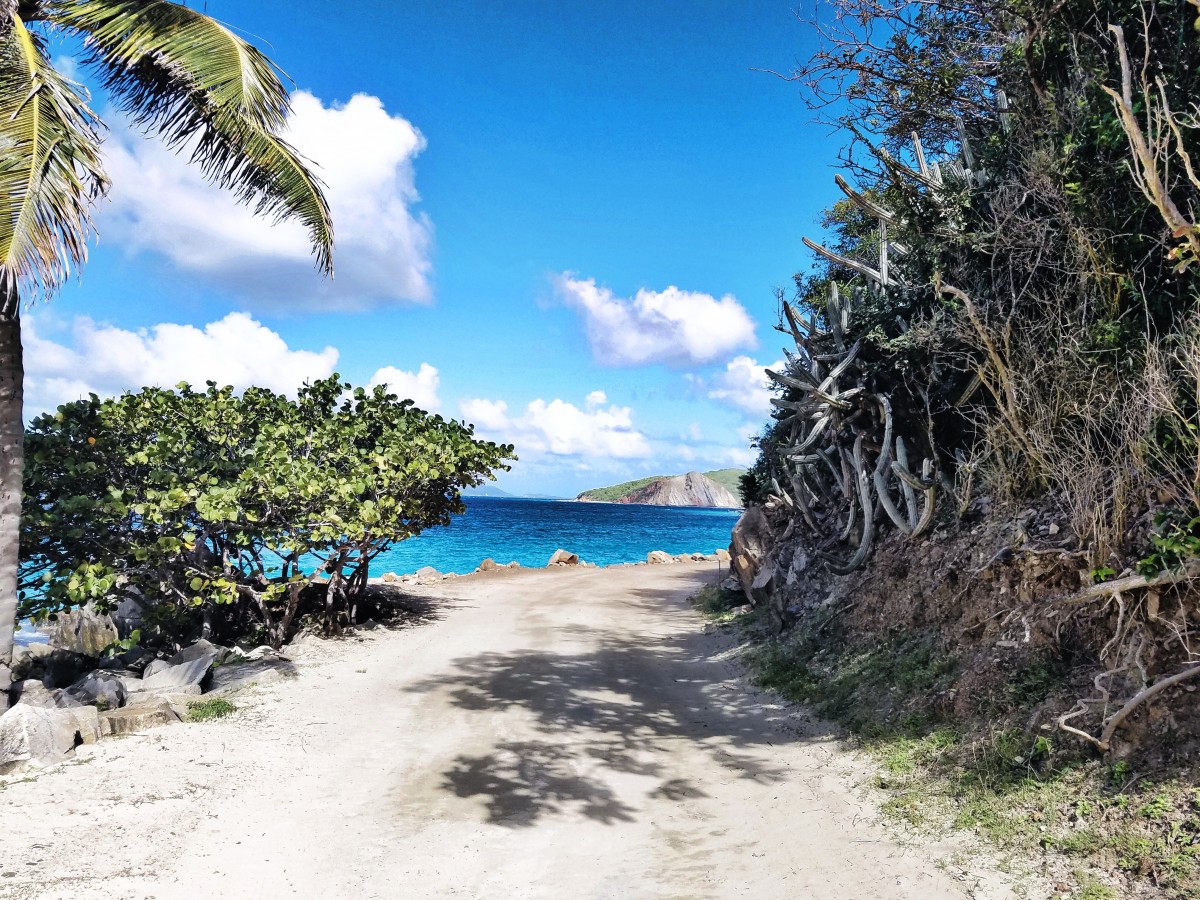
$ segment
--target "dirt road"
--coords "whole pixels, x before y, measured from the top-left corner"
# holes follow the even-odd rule
[[[424,623],[303,649],[300,678],[241,695],[237,714],[217,722],[173,726],[86,749],[80,762],[0,790],[0,897],[432,898],[962,898],[961,884],[920,853],[890,841],[844,775],[847,757],[794,712],[747,688],[723,653],[729,639],[707,633],[684,599],[717,574],[712,563],[631,568],[511,571],[424,587]]]

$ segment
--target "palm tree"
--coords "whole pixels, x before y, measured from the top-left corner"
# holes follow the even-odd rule
[[[264,216],[297,219],[307,227],[319,270],[332,275],[332,225],[322,189],[296,152],[278,136],[286,122],[290,100],[271,61],[224,25],[186,6],[165,0],[0,0],[0,692],[9,688],[17,604],[17,576],[23,464],[22,363],[20,304],[35,297],[48,297],[85,262],[93,228],[89,209],[108,187],[100,147],[103,124],[89,107],[87,92],[52,66],[45,37],[51,31],[80,39],[84,64],[96,74],[116,105],[139,126],[190,157],[214,183],[230,189]]]

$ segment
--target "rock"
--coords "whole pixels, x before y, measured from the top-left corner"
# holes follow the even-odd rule
[[[395,572],[388,572],[383,574],[381,580],[385,583],[398,583],[401,579]]]
[[[126,597],[111,613],[111,619],[121,639],[127,639],[133,631],[140,628],[144,612],[144,604],[139,599],[132,597]]]
[[[264,684],[295,676],[297,671],[294,665],[284,660],[270,660],[265,659],[221,667],[213,670],[211,685],[205,693],[213,695],[224,695],[255,685]]]
[[[647,554],[647,562],[651,564],[669,564],[675,562],[675,558],[663,551],[659,550],[654,550]]]
[[[61,649],[55,649],[41,658],[43,681],[47,687],[65,687],[72,684],[77,680],[94,665],[93,661],[84,655],[73,651]]]
[[[748,600],[753,604],[756,600],[750,594],[750,587],[754,582],[771,546],[772,537],[770,527],[764,510],[758,506],[751,506],[744,512],[732,530],[730,551],[732,567],[746,590]]]
[[[202,640],[178,652],[161,667],[152,663],[146,668],[152,672],[149,676],[144,673],[141,681],[126,682],[132,691],[141,692],[172,693],[201,693],[200,684],[207,675],[214,662],[223,649]]]
[[[484,572],[492,571],[501,567],[491,558],[485,558],[479,565],[477,571]]]
[[[142,673],[143,679],[148,678],[161,671],[169,667],[169,663],[163,659],[154,659],[145,666]]]
[[[418,581],[441,579],[441,573],[433,567],[429,566],[425,566],[417,570],[414,575]]]
[[[200,639],[193,644],[182,649],[167,660],[168,664],[174,666],[190,662],[207,657],[215,661],[229,652],[228,648],[222,648],[204,639]]]
[[[721,548],[717,548],[714,555],[717,561],[725,563],[729,562],[731,558],[728,550]]]
[[[1060,530],[1060,526],[1056,523],[1051,523],[1048,528],[1048,535],[1053,536],[1059,534]]]
[[[268,645],[260,645],[246,654],[247,661],[253,661],[267,659],[278,659],[282,658],[280,654]]]
[[[743,506],[742,501],[724,487],[699,472],[690,472],[685,475],[656,477],[611,502],[631,504],[645,504],[663,506],[722,508],[738,509]],[[582,501],[591,500],[588,491],[575,498]]]
[[[573,566],[578,565],[579,561],[578,555],[560,548],[555,551],[548,561],[547,566],[562,565],[569,565]]]
[[[0,773],[10,771],[20,763],[54,764],[80,744],[93,743],[102,735],[95,707],[59,708],[47,708],[20,703],[0,716]]]
[[[9,697],[12,704],[22,703],[33,706],[45,708],[56,708],[60,706],[59,699],[61,695],[60,691],[48,689],[40,680],[32,679],[26,679],[13,683],[9,691]],[[78,705],[74,702],[69,702],[63,705],[71,706]]]
[[[745,592],[752,605],[757,606],[765,606],[769,604],[771,597],[778,591],[779,570],[773,561],[768,561],[760,567],[754,580]]]
[[[513,569],[520,568],[520,564],[515,561],[511,561],[504,567],[506,568]]]
[[[116,628],[108,614],[102,615],[89,608],[85,607],[58,613],[50,634],[50,644],[57,649],[70,651],[94,658],[99,658],[104,649],[120,639]]]
[[[790,587],[799,583],[801,576],[809,567],[810,561],[808,554],[801,550],[797,550],[794,554],[786,575],[786,584]]]
[[[104,735],[123,735],[142,731],[155,727],[179,722],[180,717],[172,706],[171,702],[164,697],[155,698],[119,709],[104,712],[99,714],[99,728]]]
[[[93,672],[85,676],[66,690],[67,695],[85,705],[94,705],[107,709],[114,709],[123,706],[127,697],[127,690],[121,679],[101,672]]]
[[[139,646],[134,646],[129,650],[121,654],[119,658],[124,664],[127,667],[141,672],[148,664],[156,659],[155,655],[151,652]]]

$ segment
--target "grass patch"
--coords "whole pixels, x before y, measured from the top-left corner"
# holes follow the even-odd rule
[[[1060,744],[1052,731],[1025,731],[1028,710],[1055,691],[1063,676],[1054,662],[1034,660],[1017,669],[998,693],[980,703],[981,717],[971,722],[952,721],[942,697],[955,680],[956,659],[921,640],[902,636],[867,648],[847,646],[836,628],[821,636],[794,634],[783,640],[764,640],[746,650],[745,657],[755,680],[846,728],[880,767],[875,784],[887,793],[882,810],[905,827],[939,829],[949,826],[971,832],[1017,859],[1035,860],[1048,851],[1075,861],[1074,898],[1104,900],[1124,895],[1095,878],[1096,873],[1120,873],[1171,898],[1200,897],[1200,790],[1182,780],[1153,782],[1122,761],[1110,766],[1072,744]]]
[[[199,722],[214,720],[226,717],[236,711],[237,707],[233,703],[221,698],[215,698],[204,701],[195,701],[188,704],[188,721]]]
[[[708,585],[700,590],[692,599],[692,603],[699,612],[715,623],[724,624],[735,622],[747,617],[737,611],[745,604],[745,596],[741,592],[728,590],[715,585]]]

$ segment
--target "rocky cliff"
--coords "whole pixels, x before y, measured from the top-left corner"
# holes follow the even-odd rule
[[[727,489],[699,472],[690,472],[685,475],[657,477],[628,484],[628,490],[607,489],[600,497],[601,491],[589,491],[581,494],[576,498],[581,501],[601,501],[636,504],[671,506],[741,508],[742,502]]]

